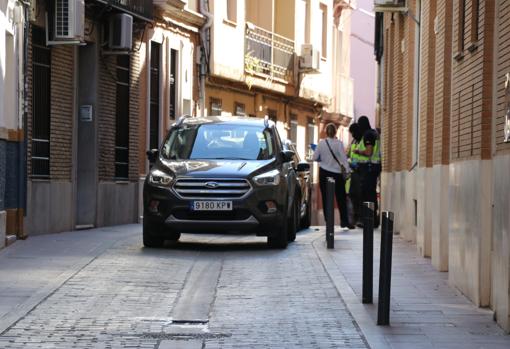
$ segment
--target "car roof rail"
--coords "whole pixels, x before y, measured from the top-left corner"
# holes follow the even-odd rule
[[[175,124],[173,125],[177,126],[181,126],[184,122],[186,119],[192,117],[189,115],[184,115],[180,117],[179,117]]]

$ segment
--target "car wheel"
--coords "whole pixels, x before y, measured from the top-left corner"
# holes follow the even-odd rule
[[[288,245],[289,228],[289,219],[284,219],[283,225],[281,227],[278,231],[274,232],[272,236],[268,236],[267,241],[268,245],[273,248],[285,249]]]
[[[295,241],[298,228],[299,214],[299,206],[300,200],[296,200],[296,201],[293,205],[293,211],[291,217],[289,217],[288,227],[288,233],[287,237],[289,243]]]
[[[143,225],[143,245],[149,248],[162,247],[165,239],[161,237],[161,227],[154,224],[149,223],[144,218]]]
[[[167,232],[165,235],[166,240],[174,241],[178,241],[180,239],[181,235],[180,233],[172,232]]]
[[[300,226],[302,229],[306,229],[310,227],[311,223],[311,218],[312,212],[310,199],[306,204],[306,210],[305,214],[301,220],[300,222]],[[309,200],[310,198],[312,196],[309,196]]]

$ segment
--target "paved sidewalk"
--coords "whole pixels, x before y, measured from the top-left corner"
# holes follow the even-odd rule
[[[85,267],[99,255],[119,241],[123,241],[128,237],[139,236],[140,226],[135,224],[121,226],[37,236],[30,237],[26,240],[19,240],[9,247],[0,250],[0,334],[16,321],[24,316],[71,277]]]
[[[362,276],[362,233],[361,229],[350,231],[335,229],[335,250],[326,250],[325,239],[320,238],[313,243],[315,249],[329,274],[372,348],[460,348],[464,349],[479,348],[510,348],[510,335],[506,335],[493,319],[492,311],[476,307],[457,290],[448,284],[448,274],[436,271],[432,266],[430,260],[418,256],[415,245],[403,240],[398,236],[394,237],[393,254],[390,326],[376,326],[380,241],[380,231],[375,231],[374,248],[374,305],[361,304]],[[325,236],[324,228],[320,227],[320,234]]]

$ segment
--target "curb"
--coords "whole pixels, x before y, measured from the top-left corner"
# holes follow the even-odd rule
[[[338,292],[343,299],[349,311],[358,325],[368,344],[373,349],[391,349],[391,345],[387,341],[385,337],[387,333],[384,328],[377,326],[371,315],[370,309],[376,310],[378,304],[362,304],[361,301],[352,289],[328,251],[325,248],[325,242],[322,236],[313,241],[312,245],[324,268]]]

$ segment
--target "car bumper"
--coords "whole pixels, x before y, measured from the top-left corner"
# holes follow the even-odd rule
[[[201,199],[184,199],[178,196],[172,189],[153,186],[146,183],[144,187],[144,219],[149,223],[165,226],[172,231],[182,233],[228,233],[233,232],[271,236],[277,234],[281,227],[285,218],[285,197],[277,188],[258,188],[242,198],[236,198],[220,199],[232,201],[232,211],[194,211],[190,209],[192,201]],[[276,212],[270,213],[264,212],[264,205],[265,201],[274,201],[276,205]],[[206,200],[217,200],[212,197]],[[153,204],[156,200],[157,205]]]

